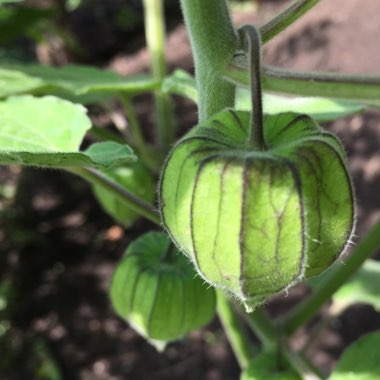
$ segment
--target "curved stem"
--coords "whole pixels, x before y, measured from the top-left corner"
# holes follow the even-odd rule
[[[131,102],[131,100],[126,94],[121,94],[121,101],[127,117],[132,133],[132,135],[135,141],[135,146],[138,151],[140,156],[147,166],[155,173],[159,171],[161,163],[152,157],[151,153],[148,148],[148,146],[142,133],[142,129]]]
[[[181,0],[181,4],[186,26],[188,31],[193,52],[198,94],[198,104],[199,122],[201,123],[216,113],[222,111],[225,107],[234,107],[235,89],[235,85],[223,78],[223,74],[230,62],[232,61],[235,50],[238,45],[238,40],[231,21],[226,0]]]
[[[151,56],[151,63],[153,78],[161,82],[166,76],[167,72],[165,56],[165,26],[164,19],[163,0],[143,0],[144,7],[145,25],[147,45]],[[165,155],[174,138],[174,130],[172,113],[169,95],[164,93],[159,89],[154,93],[155,101],[155,105],[157,117],[157,142],[159,148]]]
[[[359,243],[353,251],[347,258],[344,263],[338,262],[331,267],[323,276],[323,280],[320,284],[308,298],[297,306],[280,322],[284,331],[289,335],[296,331],[299,327],[305,324],[325,302],[327,302],[340,286],[341,286],[358,270],[365,260],[371,256],[380,245],[380,221],[378,221],[364,237]]]
[[[260,306],[251,313],[246,315],[246,320],[250,327],[261,341],[265,349],[269,350],[273,350],[278,345],[279,335],[279,331],[277,327],[270,318],[264,310]]]
[[[320,375],[314,367],[302,356],[292,350],[282,338],[282,332],[276,324],[274,323],[263,309],[260,307],[250,314],[246,314],[247,323],[260,340],[267,351],[277,351],[289,364],[293,369],[301,375],[303,379],[312,380],[320,380]]]
[[[282,12],[260,28],[262,39],[264,44],[270,40],[293,23],[313,7],[318,4],[320,0],[298,0],[287,8]]]
[[[285,360],[291,365],[294,370],[300,374],[303,380],[318,380],[322,379],[322,376],[318,370],[306,359],[300,354],[293,351],[288,345],[284,343],[284,344],[281,348],[281,352]]]
[[[235,355],[240,367],[242,370],[246,368],[256,352],[255,347],[247,336],[247,331],[239,318],[230,302],[221,290],[217,290],[217,310],[220,321],[223,327],[232,349]]]
[[[133,139],[135,140],[135,144],[137,148],[141,150],[141,148],[147,146],[143,135],[141,126],[137,117],[134,109],[132,105],[130,97],[128,95],[121,93],[120,96],[120,100],[125,112],[128,123],[130,128],[132,132]]]
[[[158,213],[153,206],[141,199],[124,188],[101,173],[96,170],[88,168],[72,168],[66,170],[81,177],[91,183],[95,185],[101,186],[111,192],[115,196],[119,199],[126,203],[132,210],[156,224],[160,226],[161,225],[160,218]]]
[[[380,76],[370,76],[347,74],[324,72],[300,72],[267,66],[263,66],[262,71],[262,85],[264,90],[306,96],[319,96],[342,99],[349,99],[369,103],[378,101],[380,97]],[[226,78],[240,85],[245,86],[249,86],[249,78],[247,74],[247,63],[236,62],[236,64],[231,65],[225,73]]]
[[[249,49],[249,60],[250,82],[251,99],[252,103],[251,108],[251,125],[249,133],[249,142],[251,147],[257,150],[264,150],[265,148],[263,125],[262,89],[261,88],[261,40],[260,33],[257,28],[251,25],[246,25],[239,29],[239,32],[243,33],[248,41]]]

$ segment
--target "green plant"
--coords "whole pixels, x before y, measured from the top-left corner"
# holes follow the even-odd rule
[[[299,0],[260,29],[246,27],[239,34],[233,27],[225,0],[181,0],[182,7],[193,50],[196,72],[195,79],[181,71],[167,76],[164,54],[164,20],[161,0],[145,0],[146,35],[152,61],[152,74],[125,78],[104,70],[74,66],[57,69],[31,65],[0,65],[0,77],[4,84],[0,92],[0,163],[64,169],[85,179],[101,191],[104,205],[107,199],[129,208],[132,216],[125,219],[114,213],[121,210],[105,206],[118,219],[129,226],[138,214],[161,226],[160,214],[150,202],[151,196],[145,197],[117,177],[114,173],[138,160],[151,171],[143,176],[145,181],[161,172],[160,208],[165,226],[180,250],[193,262],[196,271],[208,282],[217,286],[217,312],[243,371],[242,379],[314,379],[323,377],[301,354],[291,349],[288,338],[318,312],[319,308],[332,297],[340,306],[359,300],[379,305],[371,285],[379,270],[377,264],[361,266],[380,245],[380,222],[360,241],[344,264],[338,261],[331,265],[347,244],[353,225],[353,192],[346,168],[344,151],[336,137],[320,129],[311,117],[333,119],[379,104],[380,78],[329,73],[301,73],[262,66],[260,61],[261,47],[316,4],[319,0]],[[132,243],[115,273],[111,295],[117,313],[132,323],[146,337],[153,340],[173,340],[206,322],[212,317],[215,293],[197,278],[191,284],[193,265],[177,252],[166,255],[170,243],[161,233],[154,244],[150,233]],[[97,103],[105,106],[113,96],[124,104],[131,128],[126,142],[122,136],[106,135],[113,141],[100,141],[80,152],[80,144],[87,133],[104,140],[105,132],[92,127],[82,104]],[[271,319],[260,304],[270,296],[310,276],[317,275],[311,294],[279,320]],[[199,124],[180,140],[164,162],[175,135],[170,96],[174,92],[198,102]],[[141,92],[154,92],[157,123],[154,145],[148,144],[133,110],[131,98]],[[351,364],[349,359],[358,348],[354,345],[343,357],[331,379],[339,378],[340,373],[353,372],[354,379],[360,379],[362,368]],[[300,98],[289,108],[289,102],[266,96],[262,107],[262,92],[268,90],[302,96],[320,97],[307,100]],[[379,361],[375,346],[379,336],[376,332],[357,343],[374,352],[373,362]],[[246,303],[251,312],[243,320],[237,310],[240,306],[227,299],[222,290]],[[206,312],[189,317],[194,310],[184,313],[184,308],[191,307],[195,292]],[[247,324],[262,342],[256,348],[243,331]],[[364,365],[370,379],[376,379],[379,367],[370,363]],[[178,323],[178,330],[165,329],[165,319]],[[355,298],[352,292],[362,283],[362,292]],[[180,285],[185,289],[182,300],[177,291]],[[248,106],[246,93],[241,87],[249,85]],[[265,99],[278,102],[276,106],[266,104]],[[302,116],[306,103],[310,116]],[[172,296],[175,302],[168,307],[166,303]],[[183,314],[179,321],[177,306]],[[172,281],[179,286],[167,286]]]
[[[153,341],[169,341],[181,338],[191,331],[209,322],[214,315],[216,303],[214,289],[205,287],[202,280],[196,276],[194,269],[189,265],[185,257],[178,252],[165,234],[158,232],[151,232],[141,236],[128,247],[125,256],[116,269],[111,287],[111,299],[115,309],[120,316],[130,322],[135,329],[147,338]]]
[[[128,165],[102,170],[102,173],[117,183],[145,201],[151,203],[153,202],[154,190],[154,182],[151,174],[147,168],[139,161]],[[118,222],[126,227],[131,227],[138,217],[138,214],[134,212],[117,197],[99,185],[94,185],[93,187],[94,193],[104,210]]]

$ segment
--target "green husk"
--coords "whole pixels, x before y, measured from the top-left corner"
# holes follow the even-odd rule
[[[215,314],[216,300],[214,289],[208,287],[201,278],[197,276],[192,266],[185,257],[174,248],[165,234],[157,232],[151,232],[142,236],[129,245],[124,257],[115,270],[110,290],[111,300],[115,310],[120,317],[127,321],[143,336],[153,341],[170,341],[180,339],[191,331],[201,327],[209,322]]]
[[[291,113],[264,116],[264,135],[266,151],[254,151],[247,141],[250,118],[250,113],[228,110],[218,114],[202,125],[196,127],[175,146],[166,161],[161,179],[160,194],[162,220],[174,241],[193,262],[200,275],[211,284],[235,296],[251,309],[269,296],[286,289],[306,277],[320,273],[338,257],[346,245],[353,228],[354,210],[353,191],[350,178],[346,168],[344,150],[336,137],[324,131],[308,116]]]

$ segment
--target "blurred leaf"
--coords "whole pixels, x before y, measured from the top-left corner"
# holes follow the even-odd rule
[[[347,307],[355,303],[364,303],[372,305],[377,311],[380,311],[380,295],[379,291],[380,287],[380,262],[374,260],[368,259],[353,277],[334,294],[333,299],[334,303],[338,305],[339,309]]]
[[[3,280],[5,281],[0,282],[0,322],[2,318],[3,319],[8,318],[10,313],[10,306],[15,297],[16,292],[11,282],[7,280]],[[0,326],[0,337],[2,334],[2,330]]]
[[[380,379],[380,332],[373,332],[375,333],[368,334],[362,337],[348,347],[342,355],[335,369],[329,378],[329,380],[376,380]]]
[[[97,93],[114,93],[122,91],[134,94],[151,90],[159,87],[159,83],[149,76],[144,74],[128,77],[122,77],[111,71],[84,66],[69,65],[59,68],[33,64],[18,65],[14,64],[10,65],[3,64],[0,68],[0,81],[2,85],[0,96],[4,97],[9,96],[14,94],[25,93],[32,91],[42,94],[50,94],[59,91],[65,92],[72,95],[80,96]],[[20,86],[21,80],[22,76],[27,82],[24,89]],[[31,86],[33,80],[34,82],[34,87]],[[8,80],[9,82],[9,91],[8,88]]]
[[[66,0],[65,6],[68,11],[73,11],[79,7],[81,5],[82,1],[83,0]]]
[[[274,353],[261,353],[254,358],[250,363],[246,370],[241,374],[240,380],[268,380],[266,379],[275,380],[301,380],[301,377],[297,373],[292,370],[288,369],[285,370],[279,369],[278,360]]]
[[[264,113],[269,114],[276,114],[284,112],[292,112],[308,114],[317,121],[326,121],[333,120],[353,114],[365,110],[364,106],[353,102],[336,100],[318,97],[298,97],[292,98],[280,95],[264,93],[263,102]],[[249,90],[241,87],[237,89],[235,104],[236,108],[240,110],[251,110],[251,100]]]
[[[197,103],[197,92],[195,78],[189,74],[185,71],[181,70],[176,70],[172,75],[167,77],[164,81],[162,85],[162,91],[167,93],[180,95],[185,97]]]
[[[0,43],[4,44],[9,42],[13,40],[18,37],[27,35],[32,29],[40,20],[45,19],[51,14],[50,11],[41,9],[24,7],[5,7],[0,9]]]
[[[37,95],[50,95],[58,97],[69,101],[75,103],[81,104],[87,106],[96,104],[105,107],[111,102],[115,95],[110,92],[90,92],[83,95],[76,95],[72,93],[65,90],[60,89],[56,89],[52,87],[45,88],[35,91],[31,91],[32,95],[34,93]]]
[[[114,25],[123,30],[132,32],[143,25],[143,13],[136,7],[131,6],[127,3],[120,7],[120,8],[114,19],[112,20]]]
[[[114,142],[110,141],[105,141],[107,142],[102,142],[93,144],[84,152],[92,161],[97,166],[108,168],[115,166],[120,166],[133,161],[135,157],[131,148],[127,145]]]
[[[102,173],[121,186],[142,199],[152,204],[153,200],[155,187],[155,182],[150,172],[141,162],[138,161],[131,164],[108,169],[101,170]],[[122,224],[127,228],[132,226],[134,222],[138,219],[139,215],[128,207],[128,206],[113,194],[106,189],[96,185],[92,188],[96,197],[105,211],[118,222]]]
[[[374,100],[370,101],[366,104],[368,104],[368,106],[376,108],[380,108],[380,100]]]
[[[42,87],[44,84],[42,80],[38,78],[34,78],[20,72],[0,68],[0,99],[11,95],[33,91],[37,88]]]
[[[7,64],[9,64],[13,62],[15,63],[24,62],[29,62],[31,58],[30,55],[27,50],[23,49],[22,45],[20,43],[19,45],[15,44],[13,45],[5,46],[7,45],[0,46],[0,62],[7,62]]]
[[[0,6],[1,6],[5,4],[9,4],[20,3],[24,1],[25,0],[0,0]]]
[[[36,380],[62,380],[62,375],[60,370],[49,348],[45,341],[41,338],[37,338],[33,344],[33,351],[32,356],[30,359],[30,364],[33,369],[34,375]]]
[[[5,101],[0,102],[0,164],[18,164],[48,167],[67,167],[71,166],[90,167],[108,167],[118,164],[133,161],[135,157],[128,146],[110,142],[95,144],[84,152],[79,152],[79,147],[86,133],[91,127],[91,123],[86,114],[86,109],[80,105],[76,105],[64,100],[50,96],[39,98],[28,96],[10,97]]]

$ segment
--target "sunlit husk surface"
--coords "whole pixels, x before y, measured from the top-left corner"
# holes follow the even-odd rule
[[[283,290],[305,277],[318,274],[328,267],[339,255],[345,247],[353,228],[354,208],[352,185],[346,168],[344,150],[336,137],[324,131],[308,116],[289,113],[264,116],[264,134],[266,149],[262,151],[254,151],[247,145],[250,113],[229,110],[216,115],[204,125],[196,127],[176,145],[167,159],[161,179],[160,192],[161,211],[163,223],[178,246],[193,262],[199,272],[208,282],[233,294],[245,303],[248,308],[262,301],[268,296]]]

